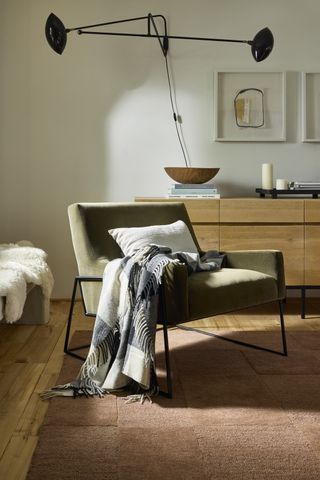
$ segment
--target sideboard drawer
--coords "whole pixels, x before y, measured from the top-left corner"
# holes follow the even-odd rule
[[[299,199],[279,199],[239,198],[237,199],[232,198],[228,199],[220,199],[220,222],[223,223],[279,223],[283,224],[290,223],[303,223],[304,219],[304,201]]]

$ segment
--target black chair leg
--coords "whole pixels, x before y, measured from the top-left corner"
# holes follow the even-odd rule
[[[64,353],[74,357],[80,360],[85,361],[85,357],[79,355],[73,352],[85,348],[89,348],[90,344],[85,345],[81,345],[77,347],[69,348],[69,341],[74,308],[75,304],[77,288],[79,284],[84,311],[84,315],[93,317],[96,315],[88,312],[87,313],[82,290],[82,282],[101,282],[103,278],[99,277],[92,277],[76,276],[74,280],[73,290],[72,292],[71,301],[68,318],[67,325],[64,347]]]
[[[279,302],[279,307],[280,321],[281,331],[283,350],[283,355],[286,356],[288,355],[287,350],[286,335],[285,331],[285,327],[283,313],[283,303],[280,299]]]
[[[301,318],[304,319],[305,319],[306,305],[306,289],[303,285],[301,288]]]
[[[65,353],[79,359],[84,360],[83,358],[76,354],[71,351],[74,349],[69,349],[69,341],[71,326],[73,315],[74,308],[77,289],[79,279],[75,276],[72,294],[71,301],[68,318],[66,333],[64,347],[64,353]]]
[[[162,287],[160,287],[159,300],[159,315],[162,322],[162,326],[164,339],[165,357],[166,369],[166,381],[167,391],[159,390],[159,395],[163,396],[167,398],[172,398],[172,379],[171,366],[169,344],[168,333],[168,329],[166,317],[165,301],[164,297],[164,293]]]
[[[167,326],[164,322],[163,327],[164,343],[165,351],[166,373],[166,378],[167,390],[166,392],[159,390],[159,394],[168,398],[172,398],[172,376],[171,369],[170,354],[169,350],[168,331]]]

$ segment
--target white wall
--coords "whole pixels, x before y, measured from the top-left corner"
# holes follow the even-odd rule
[[[254,189],[261,184],[261,163],[273,161],[275,177],[294,179],[320,179],[319,158],[320,144],[301,144],[300,138],[299,71],[319,71],[320,5],[319,0],[271,0],[267,2],[248,0],[134,0],[56,0],[0,0],[0,45],[1,63],[0,86],[0,243],[28,239],[48,251],[50,264],[56,280],[55,297],[69,297],[75,266],[67,218],[67,204],[80,201],[131,201],[137,195],[164,195],[170,181],[163,170],[164,166],[184,166],[175,133],[170,108],[163,58],[156,40],[69,35],[65,53],[60,56],[51,51],[44,38],[44,27],[47,16],[52,10],[69,27],[160,12],[167,17],[171,34],[251,39],[260,28],[269,26],[275,36],[275,49],[264,63],[256,64],[251,56],[249,46],[233,44],[171,41],[170,61],[174,75],[178,103],[192,166],[219,166],[221,170],[215,180],[222,195],[255,195]],[[288,139],[286,143],[219,143],[213,141],[213,71],[224,70],[288,71],[287,120]]]

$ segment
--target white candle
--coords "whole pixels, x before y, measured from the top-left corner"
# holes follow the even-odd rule
[[[273,187],[273,165],[269,163],[266,163],[262,164],[262,188],[265,189],[272,189]]]
[[[279,190],[284,190],[288,189],[288,184],[289,184],[288,180],[282,179],[277,179],[276,182],[276,189]]]

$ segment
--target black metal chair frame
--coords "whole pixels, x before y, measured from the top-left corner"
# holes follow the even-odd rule
[[[70,348],[69,345],[69,341],[71,326],[78,287],[79,285],[80,290],[81,298],[84,311],[84,315],[90,317],[96,317],[96,313],[86,311],[87,310],[83,293],[82,284],[84,282],[102,282],[102,277],[86,276],[76,276],[74,280],[73,288],[70,307],[68,317],[66,333],[64,345],[64,353],[84,361],[85,359],[84,357],[73,352],[89,347],[91,345],[81,345],[76,347]]]
[[[88,312],[86,308],[82,287],[82,282],[102,282],[102,277],[86,276],[75,276],[69,312],[65,339],[64,348],[64,353],[84,361],[85,358],[74,352],[88,347],[91,345],[83,345],[71,348],[69,346],[69,339],[78,285],[79,287],[85,316],[95,317],[97,313]],[[194,331],[201,334],[239,345],[276,354],[283,356],[288,356],[287,349],[285,327],[283,313],[283,300],[278,300],[282,346],[282,351],[278,351],[257,345],[251,344],[205,331],[192,327],[188,327],[184,325],[174,325],[178,328],[189,331]],[[166,391],[159,390],[159,394],[168,398],[172,398],[172,381],[171,366],[169,348],[168,330],[169,326],[166,321],[167,316],[165,306],[163,287],[161,284],[160,289],[159,314],[162,327],[156,331],[163,330],[164,340],[165,359],[166,369]]]

